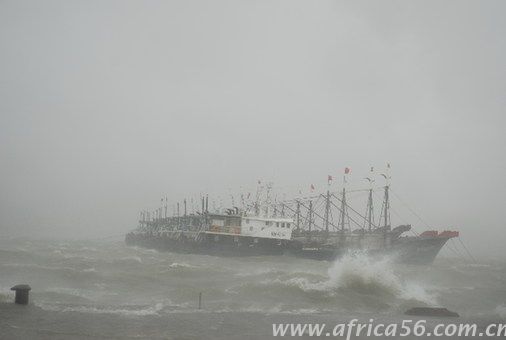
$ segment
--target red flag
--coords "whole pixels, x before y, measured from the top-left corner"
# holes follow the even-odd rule
[[[350,168],[346,167],[345,168],[344,173],[347,174],[349,174],[351,170]]]

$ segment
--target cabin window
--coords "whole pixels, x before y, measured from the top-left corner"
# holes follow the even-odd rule
[[[285,223],[282,223],[281,226],[283,228],[285,228]]]
[[[290,228],[290,223],[287,223],[286,226],[288,228]]]
[[[280,228],[279,227],[279,222],[276,222],[276,227]]]
[[[269,221],[265,221],[265,225],[269,226],[267,225],[269,225]]]
[[[253,231],[253,227],[251,225],[249,229],[251,231]]]

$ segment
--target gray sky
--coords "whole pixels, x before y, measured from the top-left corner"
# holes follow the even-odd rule
[[[505,200],[504,111],[506,100],[506,29],[504,1],[169,1],[0,1],[0,236],[99,237],[124,233],[135,226],[139,210],[156,206],[161,196],[168,195],[169,201],[206,191],[227,193],[228,189],[253,184],[259,179],[270,180],[283,187],[325,183],[327,174],[339,174],[345,166],[351,167],[357,186],[371,165],[383,168],[386,162],[392,163],[393,189],[432,226],[458,229],[474,254],[506,256],[503,245],[506,234],[503,212]],[[424,229],[414,217],[406,215],[419,231]]]

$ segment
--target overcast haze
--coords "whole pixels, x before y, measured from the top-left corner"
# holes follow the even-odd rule
[[[371,165],[380,168],[392,163],[392,188],[433,227],[459,229],[464,240],[476,255],[506,255],[503,244],[506,234],[503,214],[505,199],[505,120],[506,2],[498,1],[134,1],[0,1],[0,237],[22,236],[43,237],[103,237],[122,234],[135,227],[139,210],[156,207],[165,194],[172,203],[190,193],[210,192],[223,193],[253,184],[259,179],[272,181],[280,186],[324,185],[327,174],[339,174],[346,165],[352,168],[352,179],[358,187]],[[420,222],[408,215],[418,232],[424,229]]]

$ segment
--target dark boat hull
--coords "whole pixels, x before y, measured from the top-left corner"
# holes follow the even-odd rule
[[[166,236],[143,234],[127,234],[126,239],[127,245],[144,247],[164,251],[169,251],[181,253],[186,253],[201,254],[219,256],[249,256],[272,255],[283,255],[287,246],[286,242],[273,239],[256,239],[252,237],[240,237],[232,235],[224,235],[202,234],[196,239],[192,237],[187,237],[182,233],[177,238]]]
[[[295,256],[303,258],[332,261],[345,255],[351,252],[362,252],[376,258],[381,257],[389,257],[395,262],[410,264],[425,265],[432,264],[435,259],[442,248],[448,240],[448,238],[440,237],[431,238],[409,237],[404,237],[392,241],[390,245],[384,247],[379,249],[368,249],[354,248],[343,246],[340,247],[326,246],[319,247],[315,246],[305,246],[299,243],[295,243],[290,247],[289,252]]]
[[[444,237],[423,238],[419,237],[404,237],[394,240],[386,247],[378,249],[360,249],[343,246],[318,246],[318,244],[306,245],[296,241],[257,238],[233,235],[220,235],[204,233],[198,234],[178,233],[166,235],[144,233],[140,234],[131,233],[126,236],[127,245],[181,253],[201,254],[217,256],[238,256],[289,255],[308,259],[332,261],[350,252],[359,251],[377,258],[387,256],[398,262],[410,264],[424,265],[432,263],[448,239]]]

